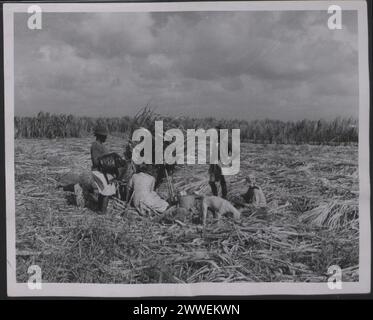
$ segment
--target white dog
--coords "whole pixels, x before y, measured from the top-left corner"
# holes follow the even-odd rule
[[[232,213],[235,220],[239,220],[241,216],[241,212],[236,209],[230,202],[222,198],[215,196],[205,196],[202,200],[202,216],[203,226],[207,225],[206,224],[207,215],[208,209],[211,209],[216,215],[219,220],[223,214],[230,213]]]

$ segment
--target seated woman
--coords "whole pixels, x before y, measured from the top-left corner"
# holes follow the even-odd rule
[[[150,174],[150,170],[144,165],[139,168],[139,173],[135,173],[130,180],[129,185],[130,190],[129,194],[133,193],[132,198],[134,207],[142,214],[149,211],[154,211],[158,213],[162,213],[166,211],[169,207],[169,203],[161,198],[154,190],[155,184],[155,178]]]

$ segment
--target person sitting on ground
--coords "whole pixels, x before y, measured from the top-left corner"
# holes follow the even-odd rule
[[[258,218],[262,218],[266,220],[269,218],[268,213],[266,199],[262,190],[261,187],[256,184],[256,180],[254,175],[251,174],[245,179],[248,184],[248,189],[246,193],[242,194],[237,198],[231,199],[234,204],[239,207],[244,207],[248,210],[241,211],[245,214],[250,214],[250,215],[254,214]]]
[[[109,199],[109,197],[116,193],[116,189],[115,184],[111,181],[115,178],[109,174],[106,175],[100,171],[99,167],[100,167],[99,158],[109,153],[104,144],[107,138],[108,134],[106,128],[101,126],[97,126],[94,131],[94,134],[97,140],[92,143],[91,148],[92,172],[94,181],[98,189],[99,194],[98,197],[98,209],[101,214],[105,214],[107,210]]]
[[[169,207],[169,203],[163,199],[154,191],[155,183],[155,179],[153,175],[151,175],[150,169],[147,165],[143,165],[138,168],[138,173],[133,174],[128,186],[130,191],[128,194],[128,201],[130,193],[133,193],[132,198],[134,207],[138,210],[140,214],[144,214],[146,212],[151,212],[162,213],[166,211]]]
[[[152,168],[151,165],[142,165],[137,168],[138,173],[135,173],[130,180],[129,185],[129,190],[127,200],[127,202],[133,199],[133,205],[141,215],[148,213],[154,213],[159,214],[152,218],[154,222],[170,224],[175,222],[177,220],[183,220],[188,217],[188,210],[169,203],[165,200],[161,198],[155,190],[156,179],[154,177],[157,173],[157,168]]]
[[[231,197],[231,201],[236,205],[242,207],[261,208],[265,208],[266,206],[266,200],[263,192],[261,188],[256,184],[256,180],[254,175],[250,174],[245,180],[248,185],[248,189],[247,189],[246,193]]]
[[[266,201],[266,199],[262,190],[261,187],[256,184],[256,180],[254,174],[249,174],[251,175],[247,176],[246,181],[247,182],[249,187],[248,188],[247,192],[245,194],[241,195],[243,199],[246,204],[250,204],[257,208],[264,208],[267,206]]]

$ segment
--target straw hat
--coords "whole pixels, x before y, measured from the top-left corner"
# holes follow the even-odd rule
[[[96,135],[107,136],[108,134],[107,129],[105,127],[101,126],[96,126],[94,130],[94,135]]]

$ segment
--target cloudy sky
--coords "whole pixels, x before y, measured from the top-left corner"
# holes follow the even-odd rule
[[[342,30],[329,30],[327,26],[328,13],[319,11],[299,12],[274,12],[128,13],[85,14],[79,13],[43,13],[43,30],[28,30],[27,25],[27,14],[15,14],[15,114],[20,115],[33,115],[40,111],[92,116],[118,116],[131,115],[148,103],[160,112],[173,115],[188,115],[198,117],[213,116],[219,118],[259,119],[268,118],[285,120],[331,118],[338,116],[358,116],[358,63],[357,18],[356,12],[342,12]]]

